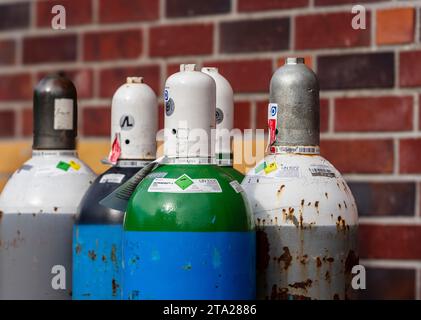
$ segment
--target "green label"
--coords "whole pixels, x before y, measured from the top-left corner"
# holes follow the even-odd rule
[[[57,164],[56,168],[60,169],[64,171],[68,171],[69,167],[70,169],[70,164],[69,164],[65,162],[61,161]]]
[[[260,171],[264,170],[266,166],[266,162],[262,162],[262,163],[258,165],[255,169],[255,173],[259,173]]]
[[[175,185],[176,184],[183,190],[184,190],[189,187],[189,186],[193,184],[193,182],[187,175],[183,175],[175,181]]]

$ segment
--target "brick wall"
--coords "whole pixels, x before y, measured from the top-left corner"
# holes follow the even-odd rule
[[[368,289],[362,296],[366,298],[421,298],[421,187],[421,115],[420,111],[421,63],[420,17],[421,1],[341,0],[99,0],[21,1],[1,0],[0,8],[0,186],[8,177],[30,154],[30,138],[32,130],[31,98],[33,85],[49,71],[64,70],[72,77],[78,89],[80,100],[80,155],[98,172],[104,169],[98,161],[108,153],[110,96],[128,75],[141,75],[159,95],[167,76],[175,71],[181,62],[192,62],[202,65],[215,65],[230,80],[235,91],[236,128],[265,129],[268,85],[272,73],[288,55],[306,56],[308,64],[318,73],[322,90],[321,114],[322,152],[345,176],[357,199],[361,220],[361,254],[368,271]],[[62,3],[67,10],[67,30],[51,30],[51,6]],[[351,6],[358,3],[367,8],[367,30],[351,29]]]

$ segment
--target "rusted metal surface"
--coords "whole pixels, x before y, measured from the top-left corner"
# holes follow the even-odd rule
[[[352,266],[358,264],[357,241],[357,210],[354,199],[347,185],[336,169],[327,161],[319,156],[308,156],[289,154],[268,155],[264,161],[268,164],[276,163],[277,169],[268,173],[263,170],[259,172],[251,170],[244,180],[243,185],[251,202],[258,232],[257,242],[258,254],[257,286],[258,299],[345,299],[352,298],[354,292],[350,286]]]

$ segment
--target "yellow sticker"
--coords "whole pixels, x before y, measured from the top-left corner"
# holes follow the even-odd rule
[[[265,173],[268,174],[271,172],[276,170],[277,168],[277,163],[275,162],[273,162],[269,164],[264,168]]]
[[[71,160],[69,163],[72,168],[77,171],[81,168],[81,165]]]

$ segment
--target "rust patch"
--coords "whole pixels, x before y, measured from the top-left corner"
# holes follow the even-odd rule
[[[284,270],[287,270],[291,264],[292,260],[292,256],[291,255],[288,247],[283,247],[284,252],[283,253],[277,260],[278,260],[278,263],[282,261],[284,262]]]
[[[325,192],[325,196],[327,200],[329,197],[328,198],[328,194],[329,193]]]
[[[325,279],[329,284],[331,279],[330,272],[328,271],[326,271],[325,275]]]
[[[338,204],[338,207],[341,211],[342,207],[342,206],[339,202]]]
[[[322,262],[320,258],[321,257],[317,257],[316,259],[316,263],[317,267],[321,267],[322,266]]]
[[[257,249],[257,269],[260,271],[264,271],[267,269],[269,262],[270,257],[269,254],[269,243],[267,235],[264,231],[260,230],[259,229],[256,233]]]
[[[88,254],[89,258],[93,261],[95,261],[97,256],[94,250],[90,250],[89,252],[88,250]]]
[[[359,264],[359,258],[353,250],[350,250],[347,256],[345,263],[345,273],[351,273],[352,269],[354,266]]]
[[[115,296],[117,295],[117,291],[120,286],[119,285],[115,279],[112,279],[112,295]]]
[[[341,216],[338,216],[338,218],[336,224],[338,230],[340,230],[344,231],[349,230],[349,226],[347,225],[346,224],[345,218],[344,220]]]
[[[344,201],[343,201],[345,209],[349,208],[348,207],[346,202]]]
[[[0,211],[0,220],[1,220],[4,214],[3,211]]]
[[[297,289],[303,289],[305,290],[312,285],[313,281],[310,279],[305,280],[307,281],[300,282],[296,282],[292,284],[290,284],[287,286]]]
[[[110,255],[111,260],[113,263],[117,263],[117,258],[116,251],[117,249],[115,245],[112,245],[111,252],[111,257]]]
[[[277,190],[278,196],[280,196],[282,192],[285,188],[285,185],[281,185],[279,189]]]
[[[306,254],[302,256],[300,260],[300,263],[304,265],[306,265],[306,264],[308,260],[308,255]]]
[[[75,250],[76,254],[80,254],[82,250],[82,248],[80,244],[77,244],[75,248]]]
[[[58,207],[54,207],[53,209],[55,213],[56,212],[58,211]]]
[[[319,201],[315,201],[315,207],[317,211],[318,215],[320,213],[319,210]]]
[[[288,294],[288,288],[279,288],[279,290],[278,291],[277,285],[273,285],[270,299],[273,300],[287,300],[289,295]]]
[[[308,202],[307,206],[311,206],[312,203],[310,202]]]
[[[326,262],[333,263],[334,262],[334,258],[332,257],[325,256],[324,258],[323,256],[323,261]]]
[[[105,263],[107,260],[106,256],[104,254],[102,257],[102,261]]]
[[[303,207],[305,203],[305,200],[303,198],[301,201],[301,206]]]

